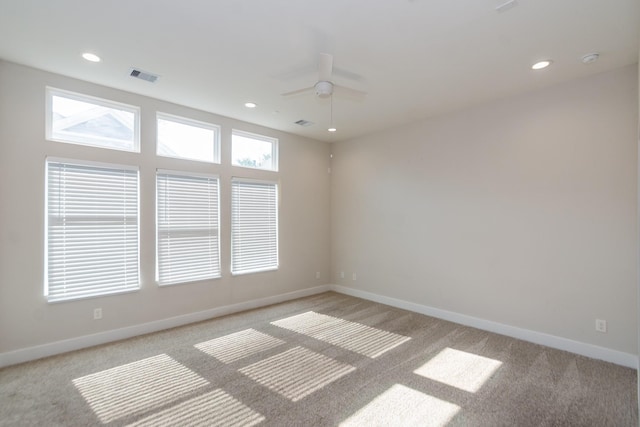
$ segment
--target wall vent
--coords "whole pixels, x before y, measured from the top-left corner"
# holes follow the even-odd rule
[[[301,120],[296,121],[295,124],[305,127],[306,127],[310,126],[314,124],[313,122],[301,119]]]
[[[158,80],[160,76],[147,72],[141,70],[136,68],[131,68],[129,71],[129,75],[132,77],[147,81],[147,82],[154,83]]]

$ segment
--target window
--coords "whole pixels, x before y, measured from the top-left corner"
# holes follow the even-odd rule
[[[220,130],[219,126],[202,122],[161,113],[157,113],[157,155],[161,156],[193,160],[214,163],[219,163],[219,140]]]
[[[219,240],[219,183],[218,177],[165,171],[157,171],[157,258],[156,279],[160,285],[165,285],[202,280],[220,277]]]
[[[232,274],[242,274],[263,271],[274,270],[278,268],[278,211],[277,183],[268,182],[237,178],[232,178],[232,185],[231,227],[232,241]]]
[[[269,170],[274,171],[278,170],[278,139],[240,131],[232,130],[232,165],[250,168]]]
[[[132,167],[47,159],[46,164],[46,215],[45,294],[50,302],[67,300],[139,290],[139,239],[138,216],[138,169]]]
[[[47,116],[46,137],[51,140],[121,150],[139,152],[139,136],[140,110],[136,107],[88,96],[51,88],[47,88]]]

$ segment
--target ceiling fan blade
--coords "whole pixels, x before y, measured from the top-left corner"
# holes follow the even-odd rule
[[[338,76],[355,81],[359,82],[363,82],[365,80],[363,76],[359,74],[350,71],[337,67],[333,67],[332,74],[333,72],[333,76]]]
[[[282,95],[280,96],[286,97],[290,97],[298,95],[309,94],[315,93],[315,87],[307,87],[309,88],[300,89],[280,94]]]
[[[365,97],[366,97],[367,93],[362,91],[334,84],[333,87],[334,91],[333,93],[338,97],[351,99],[357,101],[364,101]]]
[[[325,53],[321,53],[319,62],[318,81],[331,81],[332,72],[333,64],[333,56]]]

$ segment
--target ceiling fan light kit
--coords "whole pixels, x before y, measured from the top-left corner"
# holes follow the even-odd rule
[[[332,95],[334,86],[332,82],[328,81],[318,81],[314,86],[316,93],[317,96],[321,98],[326,98]]]

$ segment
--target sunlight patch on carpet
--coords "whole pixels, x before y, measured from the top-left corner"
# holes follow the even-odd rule
[[[98,417],[102,423],[108,423],[123,417],[142,413],[152,409],[160,407],[192,393],[199,388],[207,385],[208,381],[165,354],[159,355],[75,379],[73,383]]]
[[[331,358],[300,347],[296,347],[289,350],[240,369],[239,371],[255,381],[291,400],[296,402],[356,369],[350,365],[341,363]]]
[[[396,383],[339,425],[343,427],[370,426],[399,426],[408,427],[412,426],[421,427],[442,427],[447,425],[459,411],[460,407],[452,403],[434,397]]]
[[[446,348],[437,355],[415,371],[414,373],[427,378],[452,386],[465,391],[474,393],[480,389],[483,385],[502,365],[501,361],[450,348]]]
[[[371,358],[375,358],[411,339],[412,338],[346,320],[311,311],[273,322],[271,324],[293,331]]]
[[[174,406],[151,415],[129,425],[131,427],[173,426],[190,427],[204,426],[237,427],[252,426],[264,421],[265,417],[250,408],[220,389],[215,390],[193,398]]]
[[[248,329],[242,331],[197,344],[194,347],[227,364],[278,346],[286,343],[279,339],[252,329]]]

